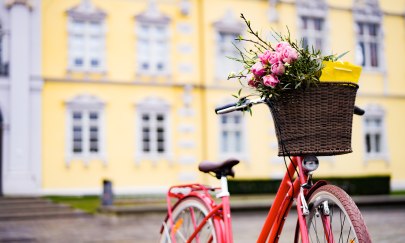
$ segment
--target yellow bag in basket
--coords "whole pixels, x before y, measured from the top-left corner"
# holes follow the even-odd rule
[[[322,73],[320,77],[320,81],[323,82],[336,82],[340,81],[343,82],[347,82],[358,83],[358,82],[362,68],[361,66],[354,65],[348,62],[341,62],[323,61],[324,68],[322,69]]]

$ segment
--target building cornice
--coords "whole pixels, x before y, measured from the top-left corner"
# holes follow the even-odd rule
[[[382,15],[394,16],[401,17],[405,17],[405,11],[403,11],[400,9],[397,10],[399,11],[388,11],[380,8]],[[352,12],[354,8],[353,6],[348,7],[344,6],[333,5],[331,4],[327,4],[327,8],[330,10],[332,10],[347,11]],[[296,1],[288,0],[278,0],[278,3],[281,3],[295,5],[296,3]]]
[[[93,21],[100,22],[105,19],[106,13],[106,12],[96,7],[92,4],[90,0],[83,0],[80,4],[67,10],[67,13],[72,19],[80,21]]]
[[[229,8],[221,19],[213,23],[213,25],[216,29],[217,31],[222,32],[239,34],[239,33],[243,32],[245,25],[241,22],[239,18],[236,18],[232,11]]]
[[[150,24],[168,24],[170,21],[170,17],[159,11],[157,4],[155,0],[150,0],[148,4],[147,9],[143,12],[135,16],[135,19],[140,22]]]
[[[8,0],[5,2],[5,6],[9,9],[13,7],[15,5],[22,5],[28,7],[29,10],[32,10],[33,8],[32,0]]]

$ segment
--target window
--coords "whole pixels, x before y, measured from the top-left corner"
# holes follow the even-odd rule
[[[244,148],[243,143],[244,139],[243,132],[243,122],[241,114],[231,113],[233,114],[225,114],[220,116],[220,150],[221,154],[230,155],[239,155],[244,152]]]
[[[382,69],[384,65],[383,56],[383,38],[382,29],[383,13],[379,5],[379,0],[354,0],[353,7],[353,14],[356,33],[357,40],[356,45],[356,62],[367,69],[373,69],[375,70]]]
[[[69,63],[70,69],[74,70],[89,71],[102,71],[104,68],[104,53],[105,47],[104,43],[105,39],[104,33],[103,26],[102,22],[96,21],[88,21],[71,19],[70,23],[69,42]]]
[[[8,51],[8,35],[6,31],[4,29],[0,23],[0,76],[8,76],[9,70]]]
[[[237,72],[242,69],[242,65],[238,62],[234,60],[230,59],[230,56],[234,58],[239,56],[239,53],[237,49],[234,45],[240,47],[240,43],[235,40],[239,37],[239,33],[235,33],[222,31],[218,31],[218,39],[217,43],[218,47],[217,56],[218,63],[217,64],[217,78],[222,80],[228,77],[229,73],[233,72]]]
[[[377,106],[369,106],[365,114],[363,122],[364,124],[364,139],[366,158],[369,159],[385,159],[386,155],[386,145],[384,119],[384,112],[381,107]]]
[[[106,14],[105,12],[93,5],[91,1],[81,1],[80,4],[72,8],[67,11],[68,17],[68,31],[69,39],[68,69],[72,71],[101,72],[105,70],[105,29],[104,25]]]
[[[311,50],[313,48],[316,50],[327,51],[327,35],[326,21],[328,14],[328,5],[325,0],[319,0],[315,1],[309,0],[297,0],[297,12],[300,34],[302,41],[302,46],[307,47]]]
[[[312,47],[317,50],[324,50],[323,36],[324,37],[325,36],[324,29],[324,19],[319,17],[318,17],[301,16],[301,20],[302,28],[301,27],[302,35],[303,47],[308,47],[310,50]]]
[[[138,30],[137,50],[138,64],[138,69],[139,73],[152,74],[167,74],[168,70],[169,56],[168,57],[169,49],[169,45],[168,26],[165,24],[159,24],[139,23]]]
[[[232,71],[236,73],[242,70],[243,66],[242,64],[236,61],[229,58],[229,57],[234,58],[239,56],[239,52],[236,47],[242,49],[242,43],[236,40],[240,34],[244,31],[245,25],[240,19],[236,17],[234,12],[232,10],[228,9],[224,14],[222,18],[212,24],[214,25],[215,31],[216,36],[214,45],[216,45],[215,62],[213,63],[215,66],[215,75],[216,79],[222,80],[226,80],[228,76]]]
[[[170,38],[169,28],[170,18],[163,13],[159,11],[158,4],[156,1],[148,1],[147,9],[143,12],[135,16],[136,22],[136,32],[137,38],[136,45],[137,71],[139,74],[156,75],[165,75],[169,74],[169,67],[170,59],[169,61],[170,45]]]
[[[86,160],[95,158],[104,159],[103,142],[103,110],[104,104],[95,97],[87,95],[76,96],[73,100],[67,102],[68,130],[67,153],[69,160],[77,158]]]
[[[164,154],[166,151],[166,135],[167,131],[165,123],[166,117],[165,113],[153,112],[142,112],[141,115],[142,139],[142,153],[147,154]]]
[[[356,52],[357,62],[364,67],[376,68],[381,65],[380,61],[380,57],[379,50],[381,48],[380,39],[380,24],[376,23],[366,22],[357,22],[357,43]]]
[[[71,152],[75,155],[80,155],[84,154],[91,155],[97,155],[99,151],[100,144],[100,140],[99,129],[100,128],[99,115],[98,111],[73,110],[71,113],[72,121],[72,130],[73,134],[72,139],[72,150]]]
[[[137,156],[141,158],[153,159],[165,157],[166,158],[170,156],[170,143],[169,120],[169,113],[170,107],[165,101],[155,98],[148,98],[137,105],[136,115],[137,115],[138,128],[136,136],[137,138]]]

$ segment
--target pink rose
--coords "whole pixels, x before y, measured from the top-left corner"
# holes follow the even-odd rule
[[[251,73],[249,73],[246,77],[247,81],[248,79],[248,84],[251,88],[252,87],[256,88],[258,84],[256,80],[254,75]]]
[[[269,60],[269,56],[270,56],[272,52],[269,50],[267,50],[263,53],[258,55],[260,60],[264,66],[265,65],[268,64]]]
[[[287,47],[291,47],[289,43],[284,41],[280,41],[282,42],[279,42],[276,46],[275,50],[278,52],[282,52],[282,50],[283,50]]]
[[[274,88],[279,82],[280,82],[276,76],[272,75],[267,75],[263,77],[263,84],[266,86]]]
[[[276,62],[278,63],[274,63],[271,67],[271,72],[275,75],[281,75],[285,72],[285,68],[283,63],[281,62]]]
[[[256,76],[260,77],[264,75],[265,74],[265,70],[264,67],[260,61],[258,62],[256,62],[251,68],[251,72]]]
[[[294,61],[297,60],[298,56],[298,52],[293,48],[291,47],[287,47],[283,49],[281,53],[281,58],[284,63],[289,63],[289,64]]]
[[[277,63],[281,61],[281,58],[280,53],[276,52],[273,52],[269,55],[268,62],[271,64]]]

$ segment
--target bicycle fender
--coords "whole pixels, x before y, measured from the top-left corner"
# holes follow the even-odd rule
[[[321,187],[322,186],[329,184],[327,181],[323,180],[320,180],[316,182],[308,191],[306,195],[306,200],[308,200],[315,190]]]

